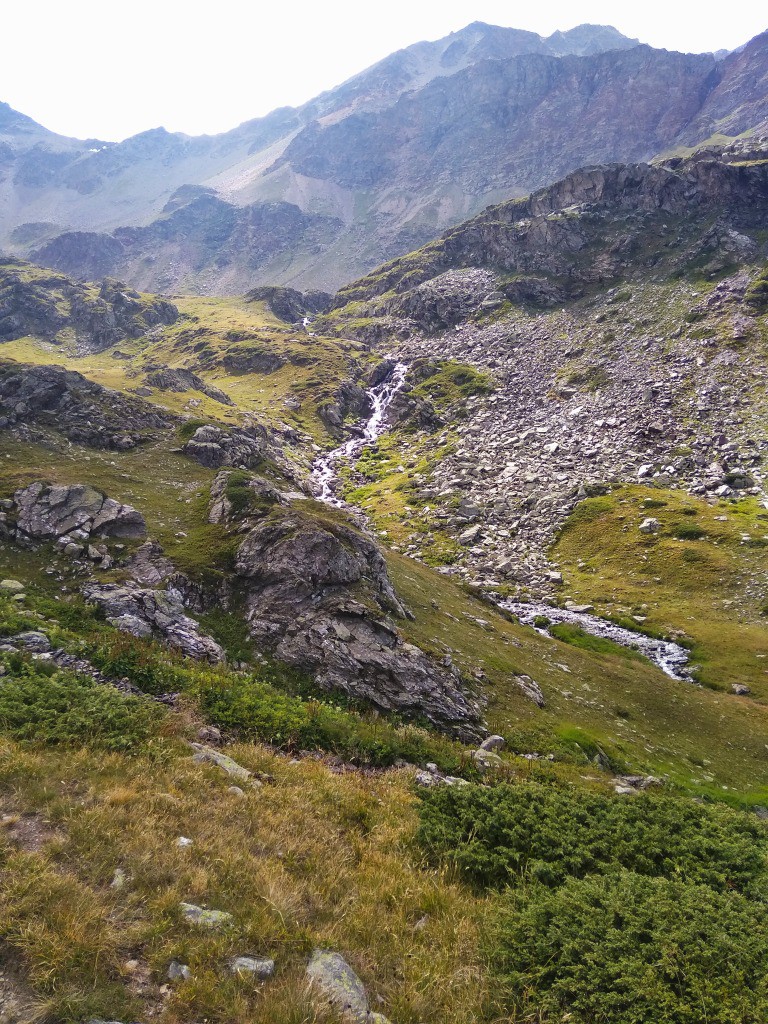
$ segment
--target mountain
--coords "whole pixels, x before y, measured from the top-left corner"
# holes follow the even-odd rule
[[[266,285],[238,297],[145,294],[117,279],[88,284],[12,256],[0,259],[0,914],[2,1015],[10,1021],[188,1021],[490,1024],[503,1020],[701,1021],[729,1024],[766,1020],[768,637],[768,140],[756,133],[654,161],[594,165],[488,209],[344,287],[334,296]],[[219,228],[222,199],[192,185],[171,201],[164,220],[200,249]],[[217,244],[257,223],[242,209]],[[158,226],[132,226],[148,247],[164,238]]]
[[[5,107],[0,118],[0,246],[83,278],[112,273],[141,288],[236,294],[262,282],[333,289],[388,258],[406,252],[490,203],[540,187],[587,163],[649,159],[658,153],[696,145],[718,132],[733,136],[764,124],[768,37],[762,35],[727,57],[671,53],[642,46],[607,27],[585,26],[544,39],[533,34],[476,23],[439,41],[410,46],[299,108],[284,108],[218,136],[194,138],[157,129],[116,144],[61,139]]]

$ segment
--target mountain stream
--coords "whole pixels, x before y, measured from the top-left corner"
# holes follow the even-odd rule
[[[680,680],[692,681],[686,668],[690,653],[681,646],[672,642],[652,638],[586,612],[569,610],[541,602],[523,602],[506,600],[498,602],[501,608],[516,615],[522,624],[532,626],[542,635],[549,636],[546,629],[535,625],[537,617],[546,617],[550,623],[570,623],[578,626],[586,632],[638,651],[670,677]],[[335,491],[338,480],[337,465],[341,460],[355,461],[366,447],[376,442],[387,429],[386,418],[389,407],[404,385],[408,369],[406,364],[398,361],[388,379],[368,390],[372,411],[360,434],[315,460],[309,478],[310,487],[318,500],[337,508],[349,508]]]

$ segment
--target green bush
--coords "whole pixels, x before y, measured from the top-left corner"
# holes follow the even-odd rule
[[[0,731],[18,740],[52,744],[88,744],[112,751],[125,751],[143,744],[155,734],[163,713],[160,708],[133,696],[125,695],[110,687],[70,673],[58,672],[49,675],[42,667],[21,665],[18,674],[0,679]]]
[[[751,902],[740,895],[717,893],[705,886],[623,872],[616,876],[572,879],[554,892],[537,886],[509,896],[494,926],[491,955],[505,1002],[514,1020],[564,1022],[579,1024],[757,1024],[768,1020],[768,913],[764,905]]]
[[[281,692],[269,684],[252,678],[216,677],[211,675],[192,690],[204,713],[221,727],[232,730],[245,739],[274,743],[288,749],[323,749],[359,764],[389,766],[400,760],[421,763],[433,760],[446,770],[456,772],[467,769],[460,745],[410,726],[397,726],[385,720],[365,718],[358,714],[317,700],[306,699]]]
[[[761,314],[768,311],[768,267],[761,272],[761,273],[750,285],[747,289],[745,295],[745,300],[747,304],[751,306],[754,313]]]
[[[680,524],[673,530],[675,538],[682,540],[698,540],[706,537],[706,531],[698,526],[685,524]]]
[[[754,817],[723,807],[706,807],[681,798],[643,795],[620,799],[582,791],[575,792],[533,784],[516,785],[502,784],[492,787],[439,788],[422,794],[418,840],[433,858],[456,864],[474,883],[500,887],[514,882],[537,881],[549,886],[561,885],[568,876],[582,877],[628,869],[643,875],[676,878],[703,883],[718,889],[755,890],[766,875],[768,832]]]

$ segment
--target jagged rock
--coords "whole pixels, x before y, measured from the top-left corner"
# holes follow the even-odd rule
[[[205,381],[192,371],[185,368],[166,368],[153,369],[146,374],[146,382],[153,387],[172,392],[186,392],[192,390],[196,390],[222,404],[230,406],[234,404],[231,398],[224,392]]]
[[[338,953],[330,951],[314,950],[306,971],[307,977],[311,985],[319,989],[334,1009],[353,1024],[388,1024],[387,1018],[370,1010],[366,989],[362,982],[343,957]]]
[[[229,430],[213,425],[207,425],[198,428],[192,437],[183,447],[184,453],[209,468],[218,468],[224,466],[245,469],[255,469],[262,460],[272,454],[268,443],[266,429],[259,427],[233,428]]]
[[[217,475],[211,487],[211,502],[209,508],[208,522],[213,523],[225,523],[241,514],[243,510],[233,509],[232,504],[227,494],[227,486],[231,472],[226,470],[221,470]],[[283,496],[268,480],[258,476],[253,476],[248,479],[245,485],[251,493],[252,500],[246,512],[251,516],[255,514],[257,507],[267,510],[271,505],[284,502]]]
[[[318,407],[318,413],[320,417],[333,434],[339,435],[348,416],[352,416],[358,419],[370,414],[371,408],[371,400],[366,390],[352,380],[341,381],[334,393],[333,401],[324,403]]]
[[[317,685],[328,690],[339,689],[385,710],[421,716],[459,735],[478,737],[480,709],[464,692],[454,673],[428,659],[416,646],[403,644],[386,613],[402,617],[405,613],[387,575],[385,563],[376,545],[357,531],[340,523],[316,519],[299,511],[286,512],[250,529],[236,555],[236,572],[246,585],[247,620],[252,637],[282,660],[312,674]]]
[[[120,282],[108,279],[103,281],[97,298],[85,285],[62,276],[45,272],[24,273],[18,266],[4,262],[0,274],[0,340],[4,341],[31,335],[51,339],[64,328],[74,329],[80,352],[99,352],[126,337],[138,337],[154,326],[174,323],[179,314],[176,307],[164,299],[143,297]]]
[[[526,697],[535,703],[538,707],[543,708],[546,702],[540,686],[530,677],[526,675],[518,675],[515,679],[516,684]]]
[[[485,297],[495,286],[495,276],[488,271],[475,269],[450,270],[385,303],[381,311],[408,320],[418,328],[429,333],[454,326],[480,307]]]
[[[162,548],[157,541],[148,540],[138,548],[127,562],[125,568],[136,582],[148,585],[156,585],[175,572],[172,562],[164,556]]]
[[[145,535],[146,527],[143,516],[135,509],[107,497],[89,485],[52,485],[41,482],[36,482],[14,493],[17,518],[17,534],[23,538],[35,540],[61,539],[71,537],[77,532],[85,539],[90,536],[103,537],[136,538]]]
[[[231,925],[234,919],[230,913],[223,911],[206,909],[182,901],[179,906],[184,917],[189,923],[211,930],[221,930]]]
[[[209,762],[214,764],[231,776],[243,782],[254,782],[254,773],[239,764],[228,756],[214,749],[203,744],[192,742],[191,746],[195,752],[194,760],[199,763]]]
[[[0,361],[0,428],[34,424],[54,429],[74,442],[98,448],[129,449],[156,436],[156,432],[171,426],[174,418],[140,399],[119,394],[88,380],[79,373],[56,366],[33,366]]]
[[[245,297],[248,302],[264,301],[277,318],[289,323],[297,323],[307,317],[326,312],[331,308],[332,296],[326,292],[316,291],[311,291],[304,293],[288,287],[268,286],[263,286],[252,290]]]
[[[224,651],[212,638],[200,632],[199,624],[185,614],[182,600],[178,591],[171,588],[163,591],[143,588],[134,583],[114,584],[102,584],[90,583],[83,586],[83,593],[87,600],[94,602],[103,610],[109,622],[121,630],[140,637],[147,637],[156,632],[170,644],[192,658],[218,663],[225,659]]]
[[[258,958],[247,956],[239,956],[234,958],[230,962],[230,969],[234,974],[243,975],[251,975],[261,980],[265,980],[273,976],[275,971],[275,964],[274,960],[265,958]]]

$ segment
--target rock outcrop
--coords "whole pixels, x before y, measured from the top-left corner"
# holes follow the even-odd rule
[[[105,278],[98,290],[65,277],[12,260],[1,260],[0,265],[0,342],[31,335],[53,340],[64,328],[73,332],[80,352],[99,352],[126,338],[140,337],[155,327],[174,323],[180,314],[172,303],[157,297],[143,296],[119,281]]]
[[[192,390],[196,390],[222,404],[230,406],[234,404],[232,400],[226,393],[205,381],[192,371],[184,368],[165,368],[149,369],[145,378],[147,384],[161,390],[182,393]]]
[[[206,425],[198,428],[183,448],[184,454],[209,468],[219,468],[225,466],[243,469],[254,469],[266,458],[272,457],[275,453],[269,442],[266,429],[256,426],[226,429],[215,425]]]
[[[22,543],[54,541],[64,546],[73,546],[79,550],[73,554],[83,553],[86,545],[103,538],[137,538],[146,535],[146,526],[143,516],[134,508],[111,499],[89,485],[56,485],[37,482],[15,492],[11,510],[6,519],[6,526],[17,540]]]
[[[162,590],[149,589],[134,583],[116,584],[89,583],[82,588],[85,598],[99,606],[110,623],[120,630],[140,638],[158,636],[187,656],[216,663],[224,660],[224,651],[212,638],[202,633],[198,623],[186,615],[181,594],[172,587]]]
[[[406,615],[388,577],[384,561],[376,545],[349,526],[294,510],[275,513],[247,533],[236,555],[236,573],[245,583],[248,628],[255,640],[281,660],[311,674],[318,687],[340,690],[384,710],[427,720],[458,735],[476,737],[480,730],[480,709],[452,670],[429,659],[419,648],[403,642],[390,616]]]
[[[287,323],[301,323],[305,318],[329,311],[332,304],[332,297],[329,293],[320,291],[309,291],[304,293],[292,288],[273,286],[264,286],[251,290],[246,296],[246,300],[252,302],[265,302],[275,316]]]
[[[113,392],[73,371],[57,366],[37,366],[0,360],[0,428],[43,428],[55,430],[74,442],[96,448],[129,449],[156,436],[158,431],[169,428],[173,422],[171,417],[145,401]]]

